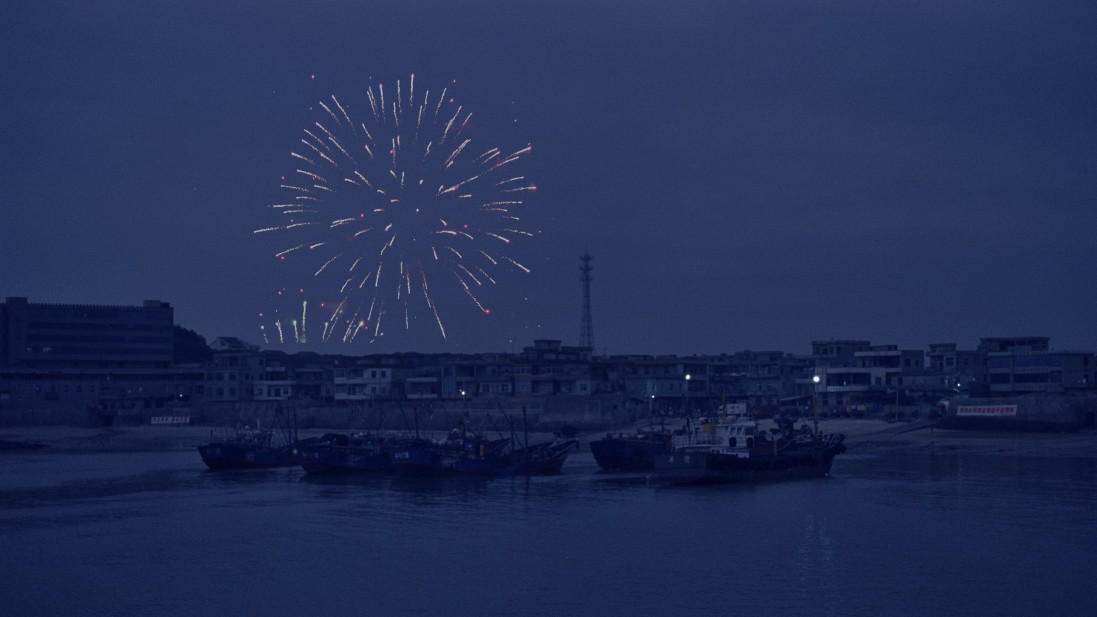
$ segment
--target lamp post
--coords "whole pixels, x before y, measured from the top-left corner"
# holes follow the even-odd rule
[[[687,373],[684,375],[685,380],[685,384],[683,392],[683,401],[682,405],[684,414],[688,416],[687,399],[689,387],[689,383],[691,379],[691,374]]]
[[[819,429],[817,407],[817,398],[820,379],[820,375],[814,375],[812,379],[814,385],[813,390],[813,402],[812,406],[814,430],[814,436],[818,439],[819,433]]]

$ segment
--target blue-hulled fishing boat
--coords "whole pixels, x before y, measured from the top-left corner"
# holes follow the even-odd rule
[[[489,439],[462,426],[451,430],[443,441],[417,439],[391,448],[390,470],[397,474],[437,476],[450,475],[508,475],[514,473],[514,462],[510,438]]]
[[[197,447],[203,461],[211,470],[278,467],[297,465],[294,453],[295,444],[277,446],[273,444],[274,435],[273,431],[244,427],[221,441],[216,441]]]

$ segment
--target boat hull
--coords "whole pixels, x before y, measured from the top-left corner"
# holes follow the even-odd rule
[[[610,436],[589,443],[590,450],[597,464],[603,469],[609,471],[653,470],[656,456],[668,451],[668,437],[659,435],[647,437],[633,436],[616,437]]]
[[[297,461],[307,473],[315,475],[341,475],[385,472],[389,469],[391,450],[394,443],[386,439],[370,436],[350,436],[339,434],[329,434],[317,440],[304,445],[297,450]]]
[[[680,450],[658,455],[655,460],[655,469],[659,479],[675,484],[719,484],[772,482],[826,477],[829,473],[834,457],[846,449],[841,443],[776,454],[769,452],[752,452],[747,456],[716,451]]]
[[[560,472],[571,450],[578,447],[578,440],[569,440],[559,443],[545,443],[527,447],[514,452],[514,474],[519,475],[546,475],[555,474]]]
[[[411,476],[459,476],[464,475],[483,476],[511,475],[514,471],[513,457],[499,453],[499,443],[475,442],[457,444],[420,442],[392,449],[389,470],[398,475]]]
[[[351,448],[332,447],[325,449],[320,449],[310,452],[302,452],[299,456],[298,462],[307,473],[315,475],[340,475],[370,473],[380,473],[388,470],[390,457],[388,451],[378,451],[374,449],[362,450]]]
[[[213,443],[197,447],[202,459],[209,469],[216,470],[263,468],[290,466],[297,464],[291,448],[280,448],[274,449],[256,448],[234,443]]]

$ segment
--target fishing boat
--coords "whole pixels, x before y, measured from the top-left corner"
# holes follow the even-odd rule
[[[519,475],[546,475],[560,472],[571,450],[578,447],[578,440],[572,439],[561,439],[556,441],[540,443],[523,447],[515,451],[513,455],[514,463],[514,474]]]
[[[237,430],[225,439],[197,447],[204,463],[212,470],[277,467],[297,465],[294,453],[295,443],[279,446],[273,444],[274,432],[246,426]]]
[[[391,448],[394,444],[393,440],[380,436],[367,433],[357,433],[352,435],[329,433],[309,443],[303,443],[296,449],[297,463],[309,474],[321,475],[375,473],[387,471],[389,466]]]
[[[609,471],[625,471],[654,469],[655,455],[669,451],[671,443],[672,431],[664,428],[653,427],[648,430],[630,434],[621,433],[613,434],[609,433],[603,438],[589,442],[590,451],[598,465],[603,469]]]
[[[391,471],[401,475],[422,475],[433,476],[456,475],[508,475],[514,473],[514,462],[511,449],[512,442],[511,438],[489,439],[471,431],[464,425],[451,430],[444,440],[413,439],[392,448],[389,462]]]
[[[835,456],[845,451],[843,434],[819,434],[817,423],[814,431],[805,428],[798,431],[776,431],[769,436],[758,430],[754,419],[743,416],[727,416],[718,420],[701,420],[673,438],[670,449],[654,456],[654,466],[658,478],[676,484],[743,483],[824,477],[828,475]]]

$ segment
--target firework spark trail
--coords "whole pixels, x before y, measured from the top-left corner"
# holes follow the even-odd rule
[[[537,232],[520,227],[516,210],[526,205],[518,193],[536,191],[536,185],[512,168],[533,150],[530,144],[514,150],[479,144],[471,129],[474,114],[453,98],[446,87],[436,96],[428,89],[418,90],[414,74],[406,81],[398,80],[388,94],[382,82],[366,87],[362,104],[333,95],[317,102],[317,116],[304,131],[296,152],[291,152],[292,179],[279,185],[288,197],[269,207],[286,222],[257,228],[252,233],[282,237],[283,247],[273,254],[282,262],[316,261],[308,271],[319,289],[339,294],[339,301],[323,309],[324,325],[321,341],[330,341],[338,329],[344,342],[352,342],[361,330],[371,331],[374,339],[383,334],[383,317],[390,310],[403,312],[405,329],[409,329],[420,305],[432,315],[444,340],[448,338],[431,282],[454,283],[484,315],[490,312],[471,287],[498,286],[500,270],[531,271],[513,258],[487,246],[511,245],[516,238],[534,238]],[[299,332],[294,319],[294,339],[307,340],[307,303],[302,304]],[[363,276],[358,268],[363,259],[376,259],[376,268]],[[348,302],[359,305],[348,318]],[[369,316],[359,316],[368,299]],[[421,289],[422,296],[412,293],[413,284]],[[283,339],[281,319],[275,323]]]
[[[509,257],[504,256],[505,259],[524,272],[529,273],[530,269],[518,262],[514,260]]]
[[[328,266],[342,255],[342,252],[332,257],[321,266],[320,269],[315,272],[314,276],[319,276]]]
[[[307,342],[307,333],[306,329],[307,321],[307,300],[302,302],[301,319],[301,343]]]

